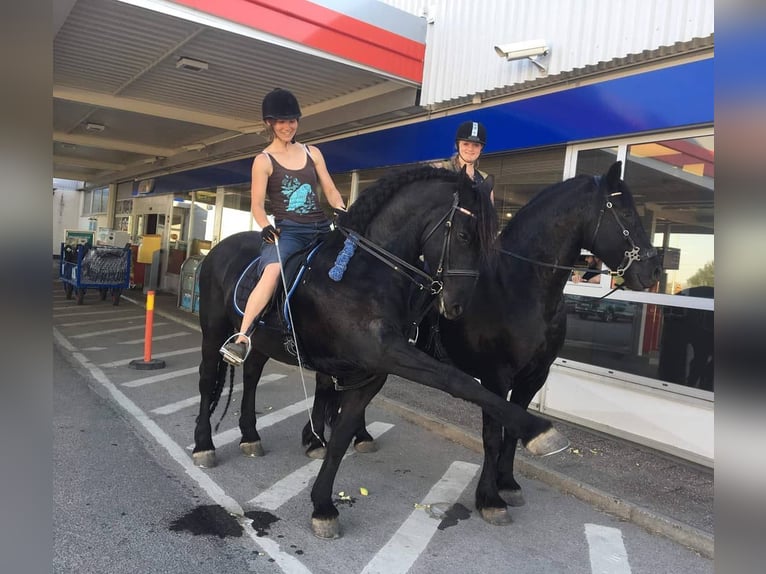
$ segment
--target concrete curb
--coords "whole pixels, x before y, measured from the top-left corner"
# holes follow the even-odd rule
[[[520,452],[516,456],[516,469],[527,478],[538,480],[575,497],[603,511],[635,524],[649,531],[660,535],[689,548],[712,560],[714,556],[714,537],[698,529],[614,496],[553,470],[547,468]],[[395,400],[378,395],[374,400],[382,407],[451,441],[481,453],[483,449],[481,438],[475,434],[443,420],[413,409]]]

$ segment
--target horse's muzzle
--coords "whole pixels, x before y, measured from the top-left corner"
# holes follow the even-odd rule
[[[464,310],[463,306],[459,304],[445,304],[444,298],[440,296],[439,301],[439,311],[442,316],[449,320],[454,320],[458,318],[463,314]]]

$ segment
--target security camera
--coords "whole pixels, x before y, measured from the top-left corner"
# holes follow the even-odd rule
[[[499,57],[503,57],[510,61],[513,60],[544,55],[548,55],[549,49],[545,40],[532,40],[527,41],[497,45],[494,48]]]

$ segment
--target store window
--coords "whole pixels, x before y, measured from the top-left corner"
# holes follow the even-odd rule
[[[576,150],[574,166],[570,166],[569,173],[602,173],[616,158],[624,161],[624,179],[630,188],[645,227],[655,246],[661,250],[664,271],[659,285],[648,292],[621,291],[603,298],[612,288],[611,282],[602,282],[589,292],[580,285],[568,285],[565,289],[568,318],[567,335],[561,358],[625,373],[628,379],[640,382],[655,381],[655,386],[694,390],[690,393],[713,392],[714,242],[713,202],[714,182],[714,147],[712,134],[674,138],[649,138],[596,148]]]
[[[231,235],[244,231],[249,231],[257,227],[252,217],[251,210],[251,197],[250,184],[227,187],[222,190],[223,196],[223,210],[221,216],[221,226],[219,238],[221,240]]]
[[[109,188],[105,187],[91,190],[88,190],[84,192],[82,216],[86,216],[104,214],[108,212]]]

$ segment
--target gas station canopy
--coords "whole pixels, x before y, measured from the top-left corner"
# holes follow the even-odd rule
[[[120,181],[134,180],[252,156],[267,143],[262,135],[260,101],[274,86],[289,89],[298,97],[302,108],[300,141],[316,142],[424,113],[416,100],[423,73],[426,21],[375,0],[358,0],[352,3],[335,0],[175,0],[57,0],[54,4],[53,105],[53,177],[86,181],[89,187]]]

